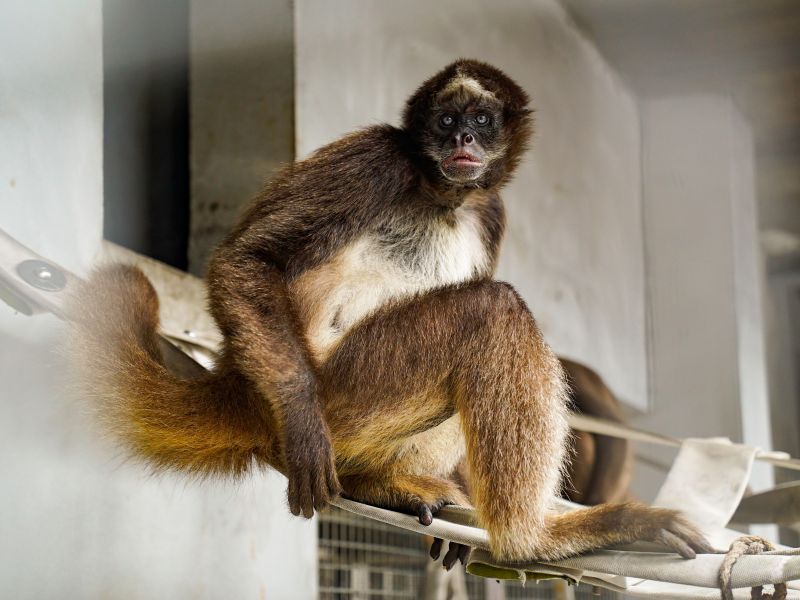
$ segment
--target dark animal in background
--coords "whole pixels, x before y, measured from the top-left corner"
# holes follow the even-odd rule
[[[290,511],[310,517],[339,493],[361,501],[411,512],[426,524],[443,504],[474,502],[481,525],[489,531],[493,553],[500,559],[555,559],[606,545],[644,539],[664,541],[686,557],[709,547],[701,535],[675,512],[631,503],[593,507],[560,516],[546,514],[547,503],[559,489],[567,439],[567,390],[561,365],[545,342],[526,304],[510,285],[492,280],[506,218],[498,190],[509,180],[531,136],[532,122],[526,93],[500,70],[475,60],[458,60],[425,82],[407,101],[401,127],[375,126],[348,135],[282,171],[265,189],[213,255],[207,275],[210,307],[225,340],[214,372],[197,379],[180,379],[162,365],[156,343],[157,299],[146,277],[132,267],[112,266],[97,271],[79,295],[80,309],[75,312],[91,389],[117,433],[133,452],[160,468],[177,468],[199,475],[241,475],[253,465],[273,466],[287,475]],[[451,474],[465,455],[473,489],[469,501]]]
[[[568,499],[582,504],[595,505],[610,502],[618,502],[627,498],[633,465],[632,448],[627,440],[580,431],[573,431],[572,436],[574,451],[568,469],[568,474],[562,494]],[[579,413],[602,418],[619,423],[625,422],[620,406],[614,394],[596,372],[581,363],[561,358],[561,363],[567,377],[573,409]]]

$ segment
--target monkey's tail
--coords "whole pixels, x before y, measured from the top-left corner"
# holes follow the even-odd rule
[[[150,282],[138,267],[112,265],[97,269],[72,297],[68,311],[74,330],[69,343],[69,353],[76,358],[80,390],[90,399],[102,423],[134,456],[145,460],[158,470],[177,469],[198,476],[239,476],[256,465],[274,464],[274,440],[267,422],[257,411],[252,389],[239,374],[221,368],[193,379],[184,379],[170,372],[163,363],[158,343],[158,298]]]

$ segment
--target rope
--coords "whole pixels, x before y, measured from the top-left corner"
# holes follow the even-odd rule
[[[750,555],[761,554],[775,549],[774,545],[766,539],[756,536],[743,536],[736,539],[731,545],[723,561],[718,574],[718,583],[723,600],[733,600],[734,598],[731,586],[732,570],[737,560],[744,555]],[[785,583],[773,583],[774,590],[772,594],[764,594],[762,585],[751,588],[751,600],[785,600],[787,596],[787,587]]]

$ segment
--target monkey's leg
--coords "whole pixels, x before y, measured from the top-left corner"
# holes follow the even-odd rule
[[[627,504],[608,510],[585,509],[565,517],[547,518],[546,507],[559,486],[567,433],[565,386],[560,365],[544,341],[524,303],[509,285],[493,282],[446,288],[382,309],[353,328],[319,370],[325,398],[324,413],[331,430],[341,474],[374,473],[385,467],[388,479],[392,476],[391,464],[401,448],[406,469],[412,452],[402,444],[459,412],[465,436],[473,499],[482,526],[489,531],[493,554],[504,559],[553,558],[612,544],[662,537],[662,530],[671,530],[668,539],[686,540],[697,549],[702,548],[702,537],[673,513]],[[437,470],[436,458],[426,453],[416,472]]]

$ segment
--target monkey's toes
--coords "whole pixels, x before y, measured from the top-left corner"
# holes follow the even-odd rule
[[[456,561],[460,561],[462,565],[466,565],[469,556],[471,552],[471,546],[466,545],[451,541],[449,545],[448,551],[445,556],[442,563],[444,568],[449,571],[455,565]]]
[[[429,551],[430,556],[433,560],[437,560],[440,556],[443,543],[443,538],[434,538]]]
[[[441,508],[448,505],[455,504],[455,502],[441,497],[432,503],[427,503],[422,501],[416,502],[412,512],[417,514],[419,521],[422,525],[429,526],[432,522],[433,518]]]
[[[448,549],[442,562],[444,568],[449,572],[458,560],[465,566],[471,551],[470,546],[450,541]],[[455,502],[442,498],[431,504],[425,503],[420,503],[417,512],[420,523],[427,526],[431,524],[434,516],[441,508],[448,505],[455,504]],[[433,560],[438,560],[441,554],[443,543],[442,538],[435,538],[430,549],[430,555]]]
[[[696,553],[692,547],[678,536],[663,528],[658,534],[655,540],[657,542],[664,545],[674,552],[686,559],[692,559],[696,557]]]
[[[714,553],[715,550],[702,533],[693,525],[677,515],[665,528],[660,531],[655,540],[663,544],[686,559],[691,559],[695,558],[697,553]]]
[[[432,522],[433,514],[429,506],[423,503],[418,509],[418,518],[420,523],[428,527]]]
[[[445,570],[450,570],[455,564],[457,560],[466,566],[471,551],[471,547],[466,545],[451,541],[442,563]],[[434,538],[433,542],[430,549],[430,555],[433,560],[437,560],[440,557],[443,544],[443,539],[439,538]]]

